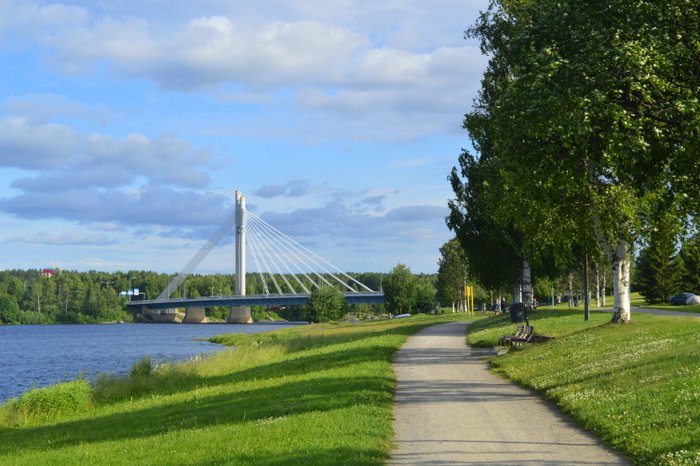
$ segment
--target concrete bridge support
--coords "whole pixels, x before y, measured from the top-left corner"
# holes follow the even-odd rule
[[[205,308],[201,307],[193,307],[191,308],[187,308],[185,316],[182,322],[185,323],[202,323],[206,321]]]
[[[251,315],[251,311],[249,306],[240,306],[238,307],[232,307],[231,310],[230,315],[228,319],[228,323],[245,324],[250,324],[254,322]]]
[[[238,296],[246,296],[246,238],[245,215],[246,202],[240,191],[235,191],[236,207],[236,238],[235,245],[236,249],[235,254],[236,264],[235,262],[236,284],[235,294]],[[241,306],[239,307],[232,307],[228,322],[229,323],[249,324],[253,322],[249,306]]]

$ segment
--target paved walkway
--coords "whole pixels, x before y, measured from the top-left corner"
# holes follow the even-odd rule
[[[397,395],[394,410],[394,425],[397,448],[391,453],[390,465],[627,465],[626,460],[602,446],[598,440],[578,428],[567,418],[534,393],[520,388],[489,372],[484,356],[493,355],[495,351],[467,347],[465,337],[467,323],[459,322],[431,326],[411,337],[398,353],[394,365],[398,380]]]

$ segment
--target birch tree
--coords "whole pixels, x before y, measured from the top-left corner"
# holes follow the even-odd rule
[[[698,182],[699,162],[700,94],[700,14],[695,2],[683,0],[619,0],[591,3],[572,0],[494,1],[469,33],[481,39],[482,49],[492,57],[475,111],[486,133],[471,134],[488,142],[488,150],[510,167],[512,180],[522,179],[518,192],[531,202],[532,212],[541,212],[552,205],[567,206],[574,222],[551,229],[554,238],[575,237],[585,245],[593,238],[612,264],[615,323],[630,321],[629,274],[632,244],[645,233],[648,219],[660,201],[691,213],[698,210]],[[539,198],[526,186],[537,179]],[[492,85],[493,76],[498,76],[498,85]]]

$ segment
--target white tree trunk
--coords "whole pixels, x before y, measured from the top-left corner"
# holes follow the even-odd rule
[[[526,306],[531,306],[533,301],[532,298],[532,285],[531,268],[528,259],[523,259],[522,266],[522,280],[523,302]]]
[[[615,255],[612,259],[613,286],[614,304],[613,322],[629,322],[631,318],[629,289],[630,279],[630,260],[627,241],[619,240]]]
[[[569,308],[573,307],[573,273],[570,272],[568,275],[568,306]]]
[[[514,290],[513,303],[522,303],[522,286],[519,284],[514,287]]]
[[[599,308],[600,306],[600,273],[598,264],[596,263],[595,267],[596,281],[596,295],[595,293],[596,301],[596,307]]]
[[[605,278],[606,274],[604,273],[603,272],[602,279],[602,306],[605,307],[606,305],[606,282]]]
[[[603,235],[600,220],[595,214],[593,217],[594,229],[598,243],[605,252],[612,264],[613,296],[614,301],[613,310],[612,322],[619,323],[629,322],[631,319],[629,290],[630,276],[630,268],[629,245],[626,240],[618,238],[615,249]]]

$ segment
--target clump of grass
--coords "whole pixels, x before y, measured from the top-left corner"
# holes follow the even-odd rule
[[[155,364],[150,356],[145,356],[138,360],[131,368],[129,372],[129,378],[147,377],[149,376],[154,372]]]
[[[84,412],[93,405],[92,389],[89,383],[83,379],[78,379],[74,381],[58,384],[44,388],[33,389],[16,398],[10,400],[2,407],[4,422],[9,425],[22,425],[38,421],[46,421]]]
[[[101,404],[128,399],[139,398],[152,393],[170,393],[184,386],[196,382],[196,377],[192,369],[193,365],[187,362],[157,365],[150,357],[146,356],[138,360],[131,368],[128,375],[100,374],[93,384],[93,397],[96,402]]]

